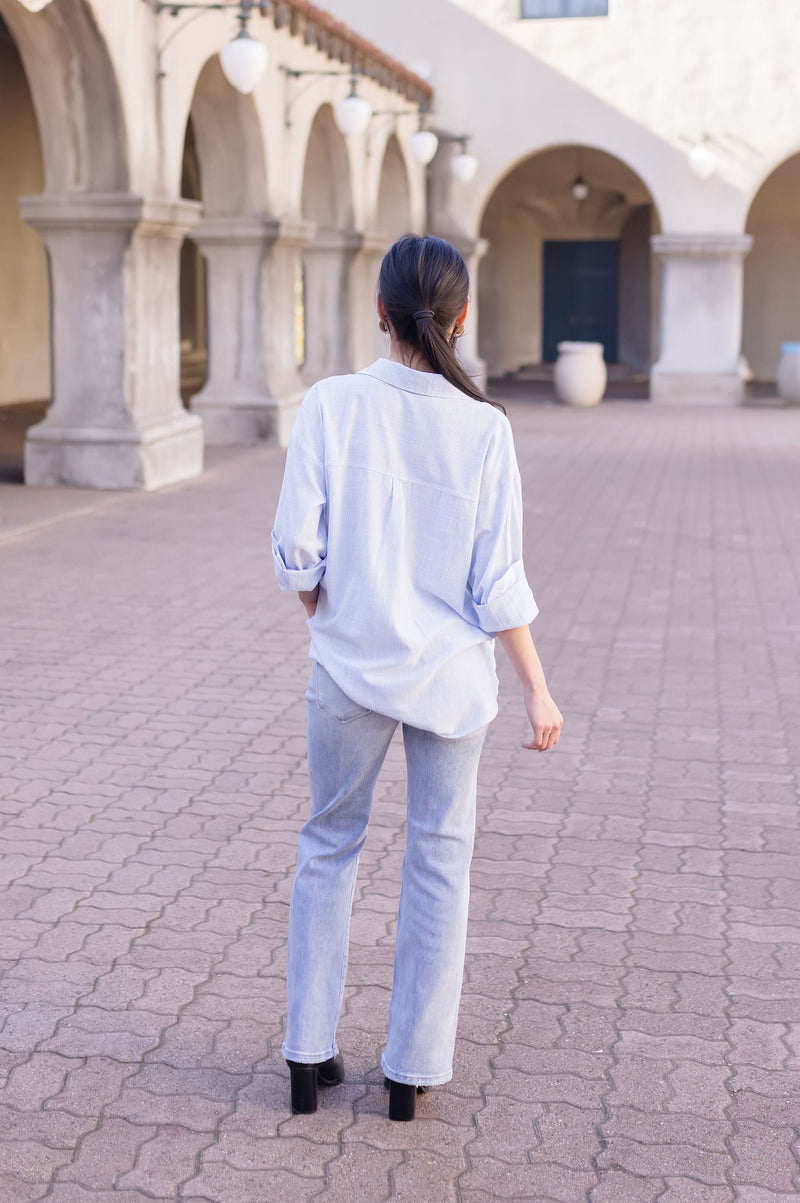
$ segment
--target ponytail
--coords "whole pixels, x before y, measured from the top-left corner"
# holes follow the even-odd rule
[[[420,236],[406,235],[397,241],[386,254],[381,265],[378,288],[389,322],[398,340],[417,348],[433,370],[466,395],[505,411],[499,403],[491,401],[476,385],[464,369],[456,355],[457,332],[456,323],[468,299],[469,279],[466,264],[457,250],[444,240],[430,235]]]

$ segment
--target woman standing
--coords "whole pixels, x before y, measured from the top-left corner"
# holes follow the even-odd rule
[[[359,855],[365,840],[375,782],[398,723],[402,724],[407,767],[407,839],[402,878],[387,1045],[381,1062],[390,1090],[390,1119],[412,1119],[417,1090],[450,1080],[464,962],[478,764],[488,723],[497,713],[494,638],[499,638],[521,679],[532,736],[524,747],[545,752],[557,743],[563,720],[549,693],[528,625],[538,612],[522,564],[520,481],[509,422],[469,379],[454,354],[468,311],[468,272],[459,252],[439,238],[406,236],[389,250],[380,269],[378,306],[381,329],[390,334],[391,353],[357,374],[323,380],[308,391],[293,429],[273,536],[273,555],[280,588],[297,591],[308,614],[313,666],[307,697],[311,814],[300,835],[289,923],[288,980],[289,1013],[283,1053],[290,1067],[293,1111],[315,1111],[318,1082],[335,1085],[345,1075],[335,1039],[346,975],[349,924]]]

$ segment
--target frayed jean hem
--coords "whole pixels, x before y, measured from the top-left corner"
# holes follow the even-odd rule
[[[420,1086],[435,1086],[445,1084],[453,1078],[452,1069],[445,1074],[412,1074],[402,1073],[391,1068],[382,1056],[381,1065],[385,1076],[391,1080],[402,1084]]]
[[[331,1047],[326,1051],[317,1054],[297,1053],[289,1050],[284,1043],[281,1049],[281,1052],[285,1060],[295,1062],[301,1064],[315,1064],[322,1063],[338,1055],[339,1049],[335,1041]]]

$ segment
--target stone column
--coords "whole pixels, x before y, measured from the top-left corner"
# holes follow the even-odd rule
[[[301,334],[302,253],[314,233],[314,224],[301,220],[281,219],[270,224],[270,247],[264,266],[262,295],[263,301],[263,333],[268,387],[271,407],[270,439],[282,446],[287,445],[292,426],[307,387],[300,373],[298,339]]]
[[[382,260],[391,243],[387,237],[377,232],[363,235],[361,246],[354,260],[351,271],[352,297],[352,334],[351,345],[353,366],[358,370],[379,358],[388,354],[389,341],[388,336],[379,330],[376,306],[377,280]]]
[[[462,255],[469,271],[470,283],[470,306],[465,327],[465,334],[459,339],[458,348],[459,356],[465,369],[481,390],[486,388],[487,376],[486,362],[479,356],[478,343],[479,314],[478,309],[478,275],[480,261],[487,252],[489,245],[488,240],[481,238],[474,239],[460,234],[443,235]]]
[[[191,410],[201,416],[207,445],[247,445],[274,438],[276,401],[268,385],[265,346],[264,298],[266,257],[279,232],[279,223],[267,216],[212,218],[201,221],[190,234],[208,263],[207,295],[209,356],[207,384],[191,401]],[[281,289],[280,308],[293,315],[295,303],[292,286]],[[293,347],[293,333],[287,328],[283,335]]]
[[[727,405],[742,402],[744,386],[740,368],[743,286],[743,260],[752,245],[752,236],[709,233],[689,234],[665,233],[651,237],[652,250],[662,259],[661,356],[651,371],[651,397],[653,401]]]
[[[200,420],[184,411],[179,394],[178,298],[178,255],[183,235],[198,216],[199,207],[189,202],[150,202],[133,194],[80,194],[27,196],[20,199],[21,215],[41,234],[50,255],[53,320],[53,401],[44,420],[28,431],[25,450],[25,480],[29,484],[116,488],[155,488],[193,476],[202,470],[203,441]]]
[[[330,375],[347,373],[352,370],[350,273],[353,260],[362,245],[362,235],[343,231],[319,231],[304,251],[306,326],[306,357],[302,377],[309,383]]]

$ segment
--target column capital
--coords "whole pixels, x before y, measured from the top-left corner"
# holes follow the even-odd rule
[[[653,251],[660,256],[701,257],[713,256],[724,257],[744,256],[749,252],[753,244],[753,237],[749,235],[706,232],[687,232],[685,233],[665,233],[652,235],[650,240]]]
[[[306,250],[312,252],[335,252],[355,254],[363,247],[363,235],[359,232],[351,230],[317,230],[312,240],[308,243]]]
[[[316,227],[313,223],[273,217],[265,213],[242,216],[226,216],[202,217],[191,232],[190,238],[201,247],[222,246],[228,247],[238,244],[248,246],[261,245],[304,246],[312,239]]]
[[[141,225],[151,232],[180,232],[180,236],[201,218],[202,206],[197,202],[182,200],[155,200],[133,193],[95,193],[78,192],[61,194],[45,193],[21,196],[18,203],[22,218],[42,234],[55,233],[64,231],[129,232]]]
[[[360,251],[366,255],[383,255],[389,248],[394,240],[389,236],[377,230],[372,230],[362,233]]]
[[[487,239],[480,237],[474,238],[464,232],[456,230],[451,230],[447,232],[437,233],[437,236],[451,244],[462,256],[467,261],[474,256],[479,260],[485,255],[489,248],[489,243]]]
[[[269,218],[270,237],[273,244],[288,247],[305,247],[314,238],[317,228],[315,223],[302,219],[290,217],[282,217],[280,218]]]

